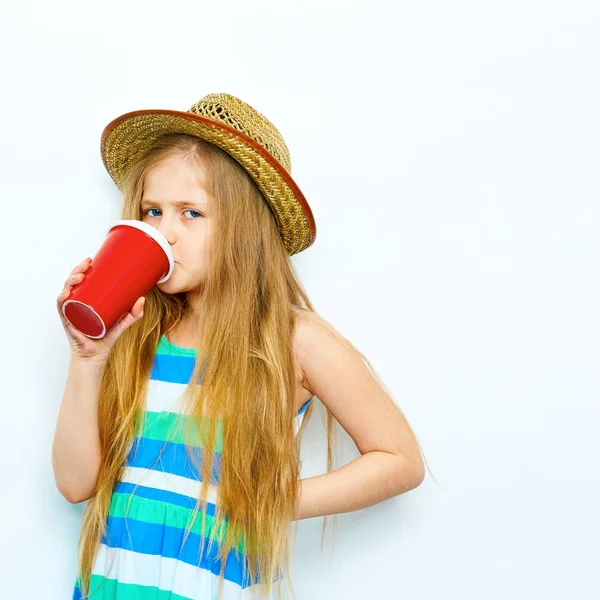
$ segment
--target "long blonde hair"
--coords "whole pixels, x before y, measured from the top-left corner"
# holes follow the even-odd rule
[[[201,489],[191,522],[205,502],[212,475],[215,443],[219,434],[223,438],[214,523],[227,525],[211,530],[210,538],[218,538],[221,567],[219,594],[221,599],[225,562],[231,548],[243,548],[251,582],[261,581],[266,598],[271,594],[274,580],[280,590],[282,579],[289,587],[291,532],[300,474],[300,438],[315,405],[314,399],[305,412],[301,428],[295,436],[295,376],[293,350],[294,315],[291,306],[315,312],[280,238],[274,216],[256,184],[235,160],[215,146],[184,133],[161,136],[130,171],[123,187],[122,219],[142,219],[141,204],[146,173],[164,159],[174,154],[202,162],[208,177],[206,185],[215,208],[212,251],[203,290],[196,364],[186,391],[190,416],[185,425],[186,447],[193,461],[198,460],[189,450],[193,444],[202,446]],[[102,379],[98,412],[102,454],[96,491],[84,510],[79,546],[79,579],[84,598],[90,591],[91,572],[105,529],[114,487],[119,479],[144,414],[147,386],[160,336],[174,329],[189,312],[185,294],[167,294],[154,287],[146,296],[144,316],[120,336],[110,354]],[[327,472],[333,470],[336,422],[327,408]],[[204,510],[200,539],[204,541],[205,515]],[[377,375],[366,358],[359,352],[373,374]],[[200,434],[195,424],[204,425]]]

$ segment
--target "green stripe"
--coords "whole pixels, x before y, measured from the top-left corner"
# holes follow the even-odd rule
[[[193,348],[188,348],[177,346],[173,344],[167,339],[166,335],[163,334],[160,339],[157,348],[156,353],[164,354],[174,356],[190,356],[195,357],[197,354],[197,350]]]
[[[168,590],[161,590],[155,586],[145,586],[137,584],[126,584],[113,579],[107,579],[102,575],[92,575],[90,583],[90,593],[89,598],[95,600],[107,599],[132,600],[192,600],[191,598],[182,596],[174,593]]]
[[[158,412],[146,411],[141,433],[141,437],[160,441],[184,444],[186,441],[184,437],[186,427],[192,427],[190,432],[192,444],[200,448],[206,447],[205,442],[211,422],[208,417],[193,417],[188,415],[164,411]],[[215,452],[221,452],[223,443],[223,429],[222,422],[218,422],[216,427],[215,436]],[[139,436],[139,423],[137,430]]]
[[[180,506],[158,500],[151,500],[124,493],[114,492],[109,509],[109,516],[114,517],[129,518],[145,522],[175,527],[184,530],[189,526],[193,513],[193,509]],[[217,520],[214,516],[206,514],[205,523],[205,537],[214,540],[218,543],[223,543],[227,532],[228,524],[222,519]],[[191,532],[200,535],[202,528],[202,512],[200,507],[191,528]],[[240,554],[244,554],[244,543],[241,539],[235,547]]]

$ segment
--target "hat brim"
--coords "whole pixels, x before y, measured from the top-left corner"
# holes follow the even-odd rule
[[[203,116],[191,113],[166,109],[145,109],[126,113],[115,119],[106,126],[101,136],[101,157],[107,171],[120,190],[128,169],[140,159],[157,138],[168,133],[184,133],[202,138],[225,151],[243,167],[256,183],[270,206],[278,225],[284,244],[290,255],[298,253],[311,246],[316,237],[316,224],[310,207],[299,187],[281,164],[264,148],[248,135],[228,125]]]

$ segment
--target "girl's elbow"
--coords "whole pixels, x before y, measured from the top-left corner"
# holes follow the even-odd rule
[[[409,460],[407,457],[403,456],[403,467],[401,470],[401,475],[398,482],[399,492],[397,493],[402,493],[413,490],[422,484],[425,478],[425,466],[423,460],[419,457],[414,460]]]
[[[417,469],[414,477],[412,490],[416,488],[422,484],[425,478],[425,471],[424,466],[421,466],[421,467]]]
[[[79,490],[68,487],[62,486],[57,486],[58,490],[61,494],[69,503],[74,504],[78,504],[85,501],[89,500],[94,495],[94,491],[84,490],[79,489]]]

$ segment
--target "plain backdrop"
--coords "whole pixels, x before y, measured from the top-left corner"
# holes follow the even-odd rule
[[[299,1],[37,2],[3,4],[0,25],[1,94],[0,193],[2,204],[2,306],[0,457],[0,598],[57,600],[70,599],[75,575],[76,545],[83,505],[70,505],[56,489],[51,466],[51,444],[70,357],[54,303],[71,268],[98,249],[109,226],[119,217],[119,193],[99,159],[100,134],[110,119],[143,107],[186,110],[208,92],[230,92],[249,103],[275,123],[291,150],[292,174],[313,208],[318,230],[315,245],[292,259],[317,310],[370,359],[416,432],[432,473],[418,489],[362,511],[339,515],[335,535],[328,524],[324,552],[320,552],[322,517],[300,522],[293,564],[297,598],[437,600],[595,599],[600,597],[599,353],[600,81],[599,2],[542,0],[386,2]],[[325,471],[322,421],[317,413],[303,441],[303,476]],[[340,432],[344,462],[359,455],[349,436]]]

